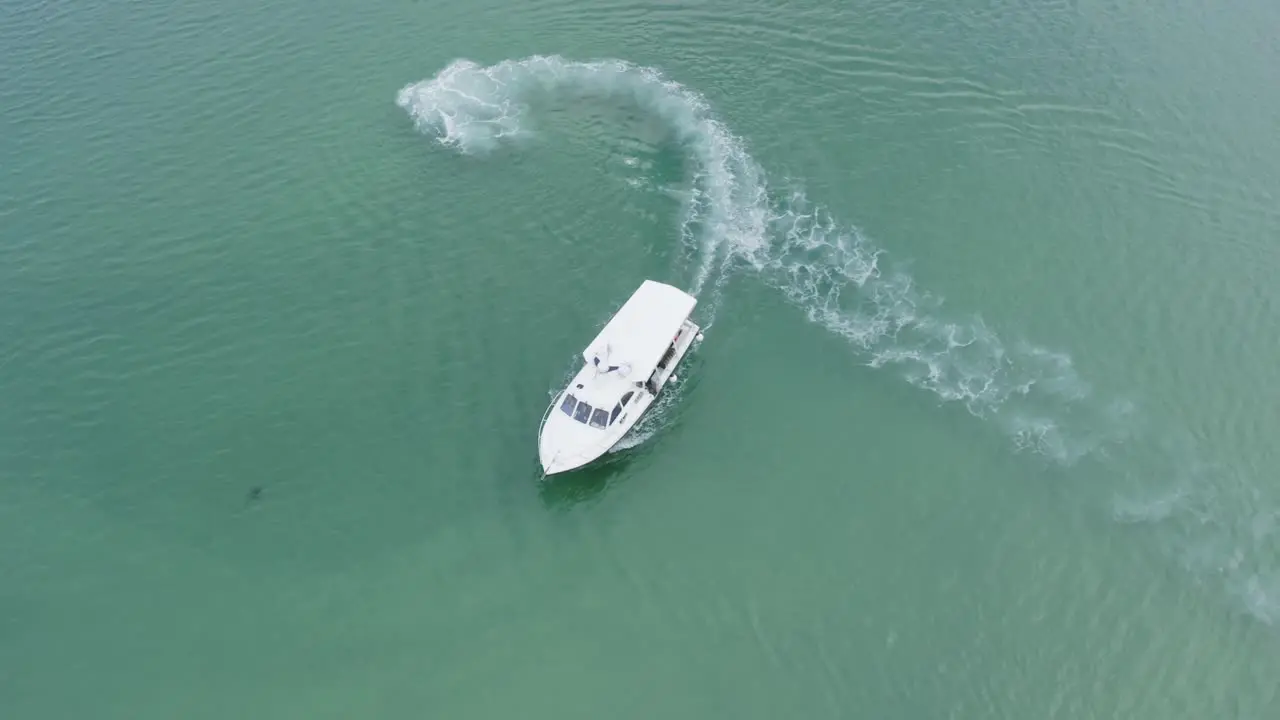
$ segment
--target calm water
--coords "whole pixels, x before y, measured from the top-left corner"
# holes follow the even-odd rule
[[[11,718],[1026,718],[1280,718],[1280,395],[1280,89],[1280,6],[1271,0],[1147,3],[881,0],[342,2],[46,2],[0,4],[0,717]],[[672,395],[623,450],[589,472],[538,482],[537,420],[598,327],[645,277],[694,290],[708,335]]]

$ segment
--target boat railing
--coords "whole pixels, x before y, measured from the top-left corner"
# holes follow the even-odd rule
[[[544,412],[540,421],[539,428],[540,433],[552,411],[553,411],[558,401],[563,393],[558,393],[551,401]]]

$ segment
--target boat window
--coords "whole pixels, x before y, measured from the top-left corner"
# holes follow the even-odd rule
[[[586,401],[579,401],[574,414],[574,419],[579,422],[586,423],[593,409]]]
[[[607,426],[608,422],[608,413],[603,409],[595,409],[593,413],[589,424],[594,427],[603,428]]]
[[[622,410],[622,404],[617,404],[610,413],[609,422],[610,426],[617,418]]]
[[[572,417],[574,408],[578,400],[571,394],[566,394],[559,408],[567,415]]]
[[[620,402],[620,406],[625,406],[629,401],[632,397],[634,393],[629,391],[623,395]]]

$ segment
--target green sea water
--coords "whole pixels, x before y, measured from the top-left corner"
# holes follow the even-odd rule
[[[1256,719],[1280,717],[1280,332],[1280,6],[1270,0],[1227,2],[820,0],[357,2],[9,2],[0,3],[0,718],[612,718],[1009,718]],[[647,277],[695,292],[705,336],[666,399],[619,451],[578,474],[539,478],[537,422],[611,312]]]

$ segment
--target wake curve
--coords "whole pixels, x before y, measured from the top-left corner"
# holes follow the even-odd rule
[[[738,137],[710,114],[706,99],[655,70],[616,60],[577,63],[555,56],[537,56],[485,66],[459,59],[431,79],[404,87],[396,98],[420,129],[460,152],[483,154],[503,143],[532,135],[529,106],[547,94],[622,98],[661,118],[696,160],[692,188],[685,202],[680,234],[687,253],[696,258],[689,290],[700,297],[711,286],[713,314],[717,292],[735,266],[746,265],[800,308],[810,320],[847,339],[872,367],[900,366],[907,380],[947,401],[959,401],[974,415],[996,417],[1020,449],[1030,449],[1066,463],[1087,454],[1093,442],[1073,435],[1049,411],[1087,398],[1090,389],[1077,375],[1067,355],[1024,343],[1008,346],[979,318],[947,320],[939,312],[942,301],[916,288],[911,276],[893,269],[886,252],[853,227],[840,225],[821,208],[811,206],[799,190],[775,198],[770,193],[763,173]]]
[[[569,93],[626,98],[665,121],[680,142],[694,153],[698,167],[681,228],[682,240],[701,258],[689,289],[699,296],[723,257],[722,242],[742,249],[764,239],[763,213],[764,185],[756,166],[739,141],[710,114],[704,98],[653,70],[621,61],[573,62],[554,56],[537,56],[484,67],[467,60],[457,60],[430,80],[406,86],[398,94],[397,103],[408,112],[421,130],[434,134],[441,143],[466,153],[484,153],[506,140],[528,137],[528,103],[542,96]]]
[[[1065,468],[1090,455],[1104,460],[1110,448],[1127,438],[1135,408],[1123,401],[1100,402],[1077,372],[1069,355],[1023,341],[1006,342],[978,316],[949,316],[939,298],[917,287],[911,275],[896,267],[888,253],[853,226],[840,223],[796,188],[770,192],[764,175],[742,141],[713,116],[704,97],[652,69],[617,60],[578,62],[555,56],[537,56],[485,66],[458,59],[434,77],[402,88],[396,100],[423,132],[461,153],[483,154],[504,143],[532,136],[531,106],[540,98],[605,98],[631,102],[662,121],[694,159],[696,168],[681,220],[681,241],[693,264],[689,287],[714,313],[722,285],[735,270],[744,268],[787,298],[814,323],[845,339],[866,366],[897,369],[908,382],[995,424],[1008,436],[1015,451],[1032,453]],[[1128,499],[1112,507],[1117,521],[1177,527],[1175,553],[1199,576],[1205,566],[1226,577],[1228,589],[1253,616],[1268,623],[1280,621],[1280,535],[1274,512],[1259,532],[1259,521],[1247,521],[1221,502],[1207,511],[1215,522],[1204,522],[1194,486],[1180,483],[1171,495],[1162,490],[1156,500]],[[1171,477],[1188,477],[1176,462],[1168,462]],[[1228,494],[1248,498],[1246,483]],[[1254,531],[1240,533],[1242,522]],[[643,442],[652,430],[630,443]]]

